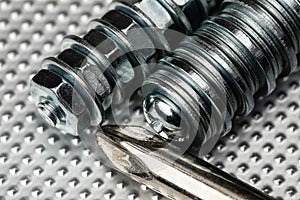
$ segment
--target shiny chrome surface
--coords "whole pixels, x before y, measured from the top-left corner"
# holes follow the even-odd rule
[[[297,53],[299,53],[300,25],[300,10],[295,7],[296,3],[300,7],[299,1],[294,1],[290,7],[287,0],[257,0],[253,1],[231,0],[225,0],[219,14],[204,21],[201,26],[193,35],[184,39],[171,57],[167,57],[162,60],[159,68],[146,79],[142,89],[145,97],[144,104],[144,115],[150,125],[156,130],[159,136],[163,130],[170,130],[170,124],[183,133],[180,139],[193,142],[191,149],[196,155],[203,152],[202,146],[207,142],[212,146],[221,135],[226,135],[231,129],[231,119],[236,115],[242,116],[250,114],[255,105],[255,96],[265,96],[273,92],[276,86],[276,77],[289,75],[297,69]],[[153,104],[153,96],[159,96]],[[172,111],[170,115],[163,111]]]
[[[74,121],[75,127],[67,123],[61,126],[54,126],[65,132],[76,135],[81,132],[78,127],[86,129],[89,125],[95,127],[104,121],[105,116],[104,112],[113,104],[121,104],[125,99],[131,97],[126,96],[128,88],[140,86],[143,81],[150,73],[150,67],[148,64],[155,63],[170,52],[184,36],[192,33],[208,15],[211,10],[210,6],[217,7],[216,1],[183,0],[143,0],[127,1],[122,0],[118,1],[113,1],[108,7],[107,11],[99,18],[92,20],[89,25],[88,32],[81,37],[73,35],[66,36],[61,45],[62,52],[56,57],[52,57],[45,59],[42,65],[44,69],[54,73],[70,86],[68,93],[78,94],[77,96],[82,99],[84,106],[88,107],[84,117],[86,120],[83,124],[78,126]],[[60,116],[55,113],[57,107],[66,108],[65,102],[58,98],[53,88],[48,88],[34,80],[47,78],[44,73],[38,73],[31,83],[32,94],[38,106],[42,99],[48,99],[49,104],[56,109],[40,109],[41,115],[52,125],[54,125],[49,116]],[[73,111],[64,113],[67,121],[70,117],[76,121],[81,121]],[[76,107],[76,98],[69,95],[69,105],[73,99],[75,104],[71,105]],[[52,99],[57,99],[54,104]],[[56,120],[63,121],[63,119],[57,119]],[[45,93],[52,93],[48,95]]]
[[[162,147],[163,142],[153,133],[145,129],[139,127],[125,126],[104,126],[100,132],[96,133],[97,141],[99,146],[115,168],[140,183],[144,184],[155,191],[171,199],[176,200],[199,199],[208,200],[212,199],[225,200],[234,199],[238,200],[245,199],[263,199],[261,200],[274,199],[237,179],[223,172],[219,169],[200,159],[186,155],[177,155],[175,148],[173,152],[170,148]]]
[[[83,148],[78,137],[63,135],[57,130],[51,127],[40,118],[33,101],[29,96],[29,85],[28,81],[40,68],[41,60],[45,57],[53,55],[60,51],[59,46],[63,36],[67,34],[84,35],[89,18],[99,17],[99,13],[104,12],[107,1],[83,1],[79,0],[65,1],[37,1],[1,0],[0,5],[0,127],[0,192],[0,199],[6,200],[25,199],[93,199],[98,200],[117,199],[128,199],[163,200],[167,199],[111,169],[101,160],[94,160],[87,149]],[[253,113],[247,117],[243,117],[234,120],[233,129],[226,137],[222,138],[212,152],[208,155],[204,159],[215,166],[241,179],[252,186],[273,196],[277,199],[299,199],[300,186],[299,181],[300,174],[299,165],[299,97],[300,91],[299,70],[288,78],[280,79],[278,83],[278,88],[268,97],[263,100],[256,100],[257,104]],[[141,111],[135,111],[132,117],[135,122],[141,119]]]

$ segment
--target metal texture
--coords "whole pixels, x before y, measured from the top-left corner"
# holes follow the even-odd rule
[[[149,74],[150,69],[149,64],[156,63],[161,58],[169,54],[173,47],[177,45],[185,35],[190,35],[208,15],[211,10],[210,6],[216,6],[216,1],[183,0],[115,0],[109,6],[104,15],[91,21],[87,33],[81,37],[74,35],[66,36],[62,43],[62,51],[55,57],[46,58],[42,64],[43,70],[34,77],[32,83],[32,95],[43,118],[53,126],[60,129],[64,132],[77,135],[85,129],[97,126],[104,121],[105,116],[104,112],[113,104],[122,104],[128,95],[128,89],[140,85]],[[58,78],[60,83],[45,83]]]
[[[297,67],[297,56],[300,46],[300,5],[299,1],[277,0],[255,0],[251,1],[235,0],[224,0],[222,8],[219,14],[205,21],[202,25],[193,35],[184,39],[178,48],[174,50],[174,55],[162,59],[161,64],[146,80],[142,88],[145,97],[144,104],[144,112],[147,120],[158,133],[166,135],[168,140],[176,137],[183,141],[192,141],[191,150],[196,153],[202,151],[201,146],[207,142],[213,143],[222,135],[226,135],[231,129],[231,118],[236,115],[248,115],[255,107],[254,96],[265,96],[273,92],[276,86],[276,77],[290,75]]]
[[[117,200],[130,199],[161,199],[158,195],[139,185],[112,170],[99,161],[94,160],[87,151],[81,145],[80,138],[62,135],[59,131],[50,127],[39,117],[33,102],[29,95],[29,79],[40,69],[40,65],[43,58],[57,53],[63,37],[68,33],[83,34],[86,30],[87,24],[90,19],[99,16],[107,2],[103,1],[27,1],[19,0],[7,1],[0,1],[0,115],[0,200],[33,199],[63,199],[67,200],[74,199],[96,199],[100,200],[111,199]]]
[[[240,200],[245,199],[268,200],[272,200],[273,198],[226,173],[214,166],[200,159],[187,154],[178,154],[178,149],[174,148],[170,148],[166,141],[153,132],[141,127],[133,126],[113,126],[109,125],[101,127],[96,134],[86,135],[97,140],[98,146],[103,151],[102,154],[107,156],[108,160],[107,163],[110,163],[120,171],[138,182],[143,184],[157,192],[173,200],[208,200],[212,199],[225,200]]]
[[[29,95],[29,80],[40,68],[41,59],[59,52],[59,46],[64,34],[83,34],[89,19],[99,16],[106,2],[102,1],[75,0],[71,1],[41,1],[1,0],[0,5],[0,169],[0,199],[6,200],[25,199],[97,199],[101,200],[108,199],[122,200],[127,199],[139,199],[146,200],[165,199],[108,168],[103,163],[91,159],[88,151],[84,150],[78,137],[62,135],[59,131],[50,127],[39,117],[33,102]],[[253,185],[257,188],[282,199],[300,199],[299,130],[299,104],[300,84],[299,80],[300,72],[297,72],[290,77],[278,82],[279,87],[273,94],[263,100],[258,100],[255,111],[248,117],[234,120],[234,129],[229,135],[222,139],[213,152],[205,157],[206,160]]]
[[[300,199],[300,183],[299,185],[300,169],[299,137],[300,131],[299,127],[300,111],[299,103],[300,93],[300,71],[298,70],[288,78],[278,80],[278,88],[269,96],[261,100],[257,99],[254,111],[247,117],[237,118],[233,120],[233,130],[226,136],[220,140],[213,151],[204,159],[227,172],[249,183],[259,189],[264,191],[277,199],[292,200]]]

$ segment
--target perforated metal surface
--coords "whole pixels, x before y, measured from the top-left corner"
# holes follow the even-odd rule
[[[102,1],[80,0],[67,0],[53,1],[37,0],[31,1],[16,0],[12,1],[0,1],[0,127],[0,199],[12,200],[21,199],[122,199],[160,199],[158,195],[138,185],[129,179],[104,166],[100,161],[95,161],[89,157],[89,152],[83,149],[78,138],[63,135],[57,131],[45,125],[36,113],[34,105],[29,96],[29,79],[40,67],[41,60],[47,56],[54,55],[58,52],[61,40],[67,33],[80,34],[86,31],[89,19],[98,16],[101,12],[106,2]]]
[[[279,199],[300,199],[300,155],[299,144],[300,132],[299,128],[300,110],[299,106],[300,90],[299,83],[300,72],[299,70],[288,78],[278,81],[278,89],[270,96],[258,101],[254,112],[249,116],[235,120],[234,130],[229,135],[222,139],[211,154],[206,157],[209,162],[213,163],[228,172],[236,176],[271,195]]]
[[[34,105],[29,96],[29,79],[40,67],[41,60],[48,56],[57,54],[63,36],[67,34],[81,34],[85,32],[89,19],[99,16],[107,2],[99,0],[60,0],[56,1],[44,0],[0,0],[0,7],[0,152],[0,199],[118,199],[163,199],[163,198],[106,167],[101,162],[91,159],[88,151],[84,150],[80,144],[79,138],[62,135],[58,131],[48,127],[36,113]],[[300,71],[290,78],[279,82],[280,87],[273,95],[259,102],[253,115],[236,121],[234,130],[231,134],[220,141],[216,148],[206,159],[210,162],[237,176],[272,195],[286,199],[300,199],[300,182],[299,125],[298,121],[300,116],[299,99],[300,92],[299,81]]]

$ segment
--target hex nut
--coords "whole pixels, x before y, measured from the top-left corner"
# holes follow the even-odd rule
[[[129,43],[132,44],[130,51],[139,53],[143,57],[145,61],[150,60],[156,53],[156,49],[153,43],[146,30],[141,26],[133,19],[119,11],[113,10],[112,10],[108,12],[102,17],[102,20],[106,21],[112,25],[117,29],[123,33]],[[125,52],[128,53],[132,53],[130,52]]]
[[[158,1],[156,0],[140,0],[139,2],[135,4],[139,9],[147,15],[156,26],[159,29],[163,31],[164,31],[174,24],[175,23],[167,9]]]
[[[48,70],[43,69],[32,79],[31,84],[31,95],[36,103],[39,112],[43,119],[51,125],[61,130],[62,132],[67,133],[74,135],[77,135],[89,127],[90,123],[90,115],[82,99],[70,84],[64,81],[61,77],[54,73]]]
[[[108,75],[113,76],[111,79],[115,78],[116,79],[121,79],[121,83],[126,83],[132,80],[132,79],[134,75],[132,62],[131,64],[127,55],[129,53],[124,51],[123,50],[119,45],[111,38],[106,35],[101,31],[96,29],[92,29],[85,35],[83,39],[86,41],[100,53],[106,57],[110,65],[111,66],[105,66],[104,62],[103,65],[103,71],[110,71],[109,67],[112,67],[114,71],[110,74]]]
[[[192,30],[195,31],[208,14],[207,6],[206,2],[199,0],[173,0],[177,6],[181,9],[185,16],[186,16],[192,27]]]
[[[93,90],[98,97],[99,97],[100,101],[105,97],[111,93],[111,87],[109,82],[100,68],[90,59],[77,51],[73,49],[65,49],[59,56],[58,54],[58,58],[70,66],[77,74],[78,75],[86,81]]]

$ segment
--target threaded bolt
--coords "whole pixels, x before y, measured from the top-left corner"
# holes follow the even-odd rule
[[[176,36],[171,39],[170,30],[178,31],[183,35],[192,33],[195,29],[199,27],[201,22],[216,5],[218,0],[151,0],[125,1],[115,1],[109,6],[109,10],[103,15],[101,19],[96,19],[90,22],[88,33],[81,37],[72,35],[65,38],[62,45],[63,51],[56,57],[47,58],[43,63],[43,68],[57,75],[67,84],[71,86],[74,93],[78,93],[91,116],[87,116],[93,127],[99,125],[104,118],[103,113],[111,104],[113,98],[116,103],[121,103],[125,95],[124,90],[134,84],[141,83],[149,73],[149,68],[148,63],[155,62],[159,59],[168,54],[181,38]],[[40,85],[32,83],[31,89],[37,104],[39,108],[39,112],[48,123],[53,126],[59,121],[58,116],[52,108],[41,103],[39,99],[44,99],[43,95],[49,93],[48,88]],[[38,73],[36,79],[43,79],[46,73]],[[55,92],[46,98],[56,99]],[[59,107],[67,107],[61,101]],[[76,135],[79,133],[71,133]],[[67,114],[66,118],[69,119]]]
[[[275,79],[281,75],[288,75],[297,68],[297,56],[300,46],[300,2],[296,0],[225,0],[219,15],[206,20],[193,36],[187,37],[175,51],[174,55],[163,59],[159,68],[144,82],[143,91],[145,96],[144,105],[144,113],[147,120],[159,134],[168,139],[190,140],[193,144],[191,151],[197,154],[202,144],[212,138],[217,138],[231,130],[231,118],[236,114],[245,115],[252,111],[254,104],[254,95],[269,95],[274,89],[276,84]],[[172,110],[171,115],[163,112]]]
[[[49,124],[54,127],[59,123],[60,123],[61,118],[56,114],[58,114],[54,107],[51,106],[51,104],[44,103],[40,102],[37,106],[38,110],[39,113],[44,120]]]

